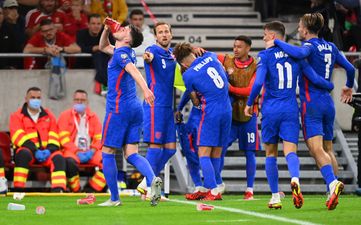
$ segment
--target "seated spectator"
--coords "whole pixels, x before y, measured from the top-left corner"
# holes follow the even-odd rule
[[[69,36],[62,32],[58,32],[52,20],[48,19],[43,19],[40,24],[40,31],[33,36],[28,42],[25,47],[23,53],[32,53],[43,54],[49,56],[59,56],[59,54],[63,52],[68,53],[80,53],[80,48]],[[47,61],[46,59],[42,58],[34,58],[36,59],[30,58],[31,59],[26,58],[24,64],[24,69],[38,69],[43,68]]]
[[[51,176],[51,188],[53,192],[60,192],[65,191],[66,188],[65,161],[60,150],[58,131],[55,117],[51,111],[41,106],[42,93],[38,87],[32,87],[27,90],[25,98],[25,104],[15,112],[11,114],[9,126],[10,130],[10,135],[15,151],[14,186],[16,192],[23,192],[26,185],[30,165],[35,164],[41,165],[44,167],[50,168]]]
[[[88,95],[86,91],[82,90],[75,90],[73,97],[73,107],[61,113],[58,122],[60,141],[62,147],[64,151],[64,155],[67,165],[67,175],[68,183],[72,191],[77,192],[80,190],[79,174],[78,168],[79,164],[90,164],[101,169],[96,171],[89,181],[89,185],[92,190],[99,192],[103,190],[106,184],[104,176],[101,170],[102,169],[101,156],[101,136],[102,128],[101,123],[97,115],[91,111],[88,105]]]
[[[17,9],[18,8],[18,4],[16,0],[5,0],[3,6],[0,13],[4,15],[0,19],[0,41],[1,39],[0,48],[0,53],[21,53],[24,47],[26,37],[24,27],[25,21],[23,17],[19,16]],[[15,69],[15,68],[19,69],[23,68],[23,58],[1,58],[0,68],[5,69],[3,68],[10,69]]]
[[[99,50],[99,42],[102,31],[102,23],[101,18],[99,14],[91,14],[89,17],[88,25],[87,29],[80,30],[77,34],[77,43],[80,47],[83,53],[92,53],[92,58],[90,62],[88,58],[77,58],[77,67],[84,68],[95,68],[96,73],[95,78],[95,93],[101,94],[102,89],[104,90],[107,85],[107,68],[108,62],[110,58],[107,54],[104,53]],[[110,35],[111,43],[115,43],[112,37]]]
[[[59,0],[59,9],[65,13],[68,14],[72,12],[71,7],[71,0]]]
[[[66,14],[60,10],[57,9],[57,5],[56,0],[39,0],[39,4],[37,9],[34,9],[28,12],[26,16],[26,33],[29,38],[31,38],[36,32],[40,30],[40,24],[43,19],[51,19],[53,22],[58,31],[62,31],[67,29],[65,28],[70,25],[69,24]]]
[[[129,22],[136,27],[141,30],[144,38],[144,40],[140,46],[136,48],[133,48],[136,53],[137,57],[137,64],[136,64],[138,68],[144,68],[144,60],[142,56],[145,51],[146,48],[154,44],[155,44],[155,39],[154,35],[151,31],[150,27],[146,24],[144,22],[144,15],[143,11],[138,9],[135,9],[131,11],[129,18]]]
[[[66,28],[66,32],[75,42],[76,36],[76,34],[79,30],[84,29],[88,27],[88,18],[85,13],[82,12],[82,0],[72,0],[71,5],[71,12],[67,14],[67,15],[69,22],[70,25]]]
[[[93,14],[97,14],[101,15],[101,19],[102,21],[107,17],[111,17],[111,18],[116,20],[121,24],[126,21],[128,13],[128,7],[126,1],[127,0],[106,0],[102,1],[96,0],[89,0],[87,1],[86,1],[84,6],[84,10],[88,15]]]
[[[341,3],[336,3],[335,5],[338,15],[338,16],[343,19],[339,21],[341,22],[344,21],[343,32],[343,50],[347,51],[353,49],[356,51],[360,51],[361,49],[361,25],[359,24],[358,23],[357,8],[349,8],[345,5],[339,4]]]
[[[34,9],[38,6],[39,2],[39,0],[17,0],[17,1],[19,5],[19,14],[24,17],[26,16],[28,12]]]

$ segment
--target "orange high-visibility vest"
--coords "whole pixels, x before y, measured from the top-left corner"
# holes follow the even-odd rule
[[[34,122],[28,113],[27,108],[27,104],[25,103],[22,108],[11,114],[9,126],[10,130],[10,136],[12,142],[16,148],[21,147],[28,147],[28,145],[24,146],[27,141],[31,141],[36,147],[36,149],[29,149],[33,151],[37,149],[46,149],[50,145],[56,146],[58,150],[60,146],[58,132],[56,122],[56,118],[50,110],[42,108],[37,122]],[[51,148],[54,150],[54,147]]]
[[[75,144],[75,140],[77,135],[77,128],[74,120],[75,118],[79,124],[80,122],[80,116],[73,109],[69,109],[63,112],[62,112],[59,118],[58,123],[59,135],[60,139],[60,143],[65,152],[77,153],[78,149]],[[88,127],[88,134],[91,140],[90,149],[101,150],[101,146],[102,128],[101,123],[97,115],[88,108],[87,107],[86,112],[86,123]]]

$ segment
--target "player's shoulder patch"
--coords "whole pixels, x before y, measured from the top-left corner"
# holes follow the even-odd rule
[[[307,46],[312,46],[312,44],[308,42],[304,42],[304,44],[302,45]]]
[[[128,55],[126,53],[122,53],[120,57],[123,59],[129,58],[128,57]]]

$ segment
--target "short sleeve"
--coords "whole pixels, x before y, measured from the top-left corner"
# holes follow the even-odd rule
[[[120,67],[125,68],[125,66],[129,63],[133,63],[133,60],[132,62],[131,58],[126,51],[120,50],[121,51],[117,51],[114,55],[114,57],[113,61],[114,59],[119,66],[120,64]]]

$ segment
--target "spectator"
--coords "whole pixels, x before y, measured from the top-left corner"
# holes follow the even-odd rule
[[[64,156],[66,160],[67,168],[67,175],[68,183],[72,191],[77,192],[80,190],[79,174],[78,168],[79,164],[90,164],[101,169],[99,170],[95,170],[93,177],[89,181],[89,185],[93,191],[101,192],[106,185],[104,175],[101,170],[102,169],[101,156],[101,137],[102,127],[98,116],[90,110],[87,91],[82,90],[75,90],[73,97],[73,107],[61,113],[58,121],[58,125],[61,145],[64,151]]]
[[[26,33],[29,38],[31,38],[36,32],[40,30],[40,24],[43,19],[51,19],[54,23],[54,24],[58,31],[63,31],[69,25],[66,14],[60,10],[57,9],[56,0],[39,0],[39,4],[37,9],[34,9],[28,12],[26,16]]]
[[[71,5],[71,0],[59,0],[59,9],[65,13],[68,14],[72,12]]]
[[[29,11],[34,9],[38,6],[39,2],[39,0],[17,0],[17,1],[19,5],[19,14],[24,17],[26,16]]]
[[[3,6],[3,12],[4,18],[2,27],[1,32],[1,43],[0,52],[5,53],[19,53],[23,50],[26,38],[24,29],[25,25],[25,21],[23,17],[19,15],[17,10],[18,8],[18,4],[16,0],[5,0]],[[23,68],[22,61],[24,60],[21,58],[1,58],[1,68]]]
[[[126,21],[126,20],[128,13],[128,7],[126,3],[126,0],[104,0],[103,2],[99,0],[89,0],[85,2],[84,10],[86,11],[88,15],[91,14],[95,13],[101,15],[102,22],[107,16],[116,20],[121,24]]]
[[[77,42],[81,49],[81,52],[88,53],[92,53],[92,60],[90,61],[87,59],[77,59],[77,63],[78,67],[85,68],[95,68],[96,73],[95,78],[95,92],[100,95],[103,88],[107,86],[107,65],[110,58],[107,54],[104,53],[99,50],[99,42],[101,34],[102,28],[102,23],[101,18],[99,14],[91,14],[89,17],[88,26],[89,28],[81,30],[77,33]],[[111,43],[115,42],[110,34]]]
[[[361,26],[358,22],[358,18],[357,13],[358,9],[356,8],[350,8],[345,5],[339,4],[341,3],[337,3],[335,4],[338,15],[338,17],[342,18],[343,24],[344,24],[343,29],[343,50],[348,51],[348,50],[354,48],[358,52],[361,48]]]
[[[88,19],[86,15],[82,11],[82,0],[72,0],[71,5],[71,12],[67,14],[67,16],[69,20],[69,24],[70,24],[66,29],[66,33],[75,41],[77,31],[84,29],[88,27]]]
[[[137,67],[140,68],[144,68],[144,60],[142,56],[148,46],[155,44],[155,40],[154,35],[151,31],[150,27],[144,23],[144,15],[143,11],[138,9],[135,9],[131,11],[129,18],[130,24],[134,25],[135,26],[142,31],[142,32],[144,39],[143,43],[138,47],[133,49],[136,53],[137,57]]]
[[[80,48],[69,36],[62,32],[58,32],[52,20],[48,19],[43,19],[40,24],[40,32],[36,33],[28,42],[25,47],[23,53],[31,53],[44,54],[50,56],[59,56],[60,52],[71,53],[80,53]],[[44,58],[36,58],[35,60],[31,58],[32,59],[26,59],[24,67],[27,69],[35,69],[44,68],[46,61]]]
[[[58,192],[65,191],[66,187],[65,165],[65,161],[60,150],[59,137],[55,117],[51,111],[42,107],[41,102],[42,95],[41,90],[37,87],[32,87],[27,90],[25,98],[25,104],[15,112],[11,114],[9,126],[11,139],[15,150],[14,186],[16,192],[23,192],[29,172],[29,166],[33,164],[38,164],[50,168],[51,176],[51,187],[53,192]]]
[[[332,33],[330,28],[329,25],[329,20],[331,19],[335,19],[335,10],[333,5],[333,1],[325,0],[311,0],[311,13],[321,13],[324,19],[324,24],[320,31],[318,35],[320,37],[318,38],[323,38],[327,41],[333,41]],[[339,46],[337,42],[339,41],[336,41],[337,46]]]

